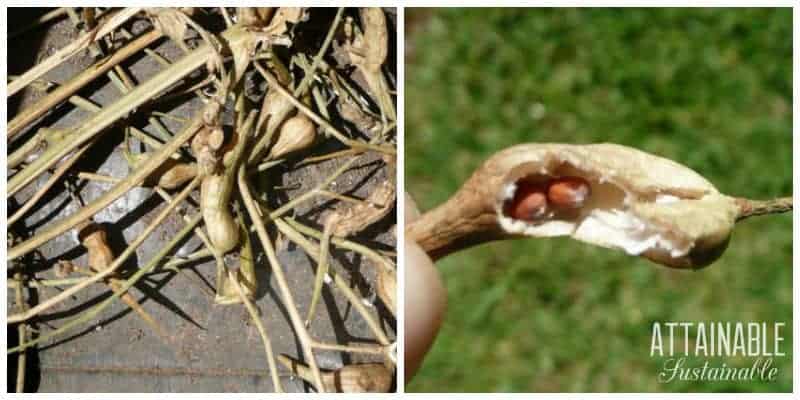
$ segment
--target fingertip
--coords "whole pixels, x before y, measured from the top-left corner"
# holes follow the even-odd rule
[[[405,325],[405,381],[409,381],[417,371],[435,339],[441,325],[446,309],[446,292],[439,274],[430,258],[419,245],[413,242],[406,242],[405,283]]]

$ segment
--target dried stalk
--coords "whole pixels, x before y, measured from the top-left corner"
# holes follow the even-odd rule
[[[8,124],[8,135],[12,137],[26,126],[53,109],[64,100],[68,98],[94,79],[154,42],[162,36],[160,31],[153,30],[139,37],[111,55],[97,62],[74,77],[64,84],[15,116]]]
[[[205,63],[214,56],[216,50],[209,45],[204,44],[146,81],[112,104],[86,119],[82,124],[75,128],[70,140],[65,146],[54,148],[49,148],[44,154],[22,171],[12,177],[8,183],[8,198],[14,194],[23,187],[32,181],[48,167],[59,160],[71,150],[90,139],[135,108],[141,105],[174,83]],[[235,27],[222,33],[225,39],[235,43],[247,38],[248,33]]]
[[[264,345],[266,356],[272,379],[273,386],[278,393],[284,392],[277,373],[277,369],[270,339],[260,319],[258,312],[244,291],[239,283],[239,278],[235,276],[236,272],[232,269],[228,269],[229,282],[231,282],[256,326],[258,330]]]
[[[16,393],[24,393],[27,358],[27,352],[22,351],[18,356],[16,387]],[[18,306],[23,313],[28,308],[23,295],[22,284],[15,289],[15,299]],[[21,322],[18,326],[19,345],[22,346],[26,345],[27,339],[27,325]],[[22,282],[22,274],[18,273],[14,275],[17,281]]]
[[[737,222],[749,217],[789,212],[793,210],[793,201],[792,197],[785,197],[768,200],[754,200],[739,198],[735,199],[741,209],[737,218]]]
[[[312,348],[312,340],[299,313],[285,277],[280,263],[277,258],[272,244],[249,189],[249,185],[246,179],[245,165],[239,167],[238,176],[238,183],[241,196],[251,220],[255,225],[257,234],[266,253],[280,290],[296,334],[302,346],[304,354],[312,371],[315,389],[322,392],[325,390],[322,383],[320,372],[315,360]]]
[[[335,222],[329,221],[325,226],[322,241],[321,239],[320,250],[318,258],[318,263],[314,285],[312,292],[312,296],[306,320],[306,326],[309,326],[312,318],[313,318],[316,306],[320,297],[323,284],[328,274],[329,265],[328,254],[330,240]]]
[[[338,274],[331,270],[328,272],[332,277],[335,284],[340,291],[346,296],[350,303],[363,318],[379,342],[383,345],[387,345],[391,342],[381,328],[379,323],[365,307],[362,298],[355,293],[350,287],[348,283]],[[319,247],[305,238],[300,233],[289,226],[284,224],[277,224],[276,220],[276,227],[288,238],[299,246],[303,248],[306,252],[315,262],[320,263],[319,255],[320,251]]]
[[[78,212],[48,228],[22,243],[8,250],[7,260],[12,260],[24,255],[75,226],[98,212],[149,176],[156,168],[193,136],[202,123],[202,119],[199,114],[181,133],[177,135],[167,144],[152,155],[150,161],[131,173],[128,177]]]
[[[93,42],[103,37],[117,28],[140,11],[141,8],[134,7],[132,8],[126,8],[118,12],[97,27],[61,49],[46,59],[24,73],[17,79],[11,82],[7,88],[7,96],[10,97],[26,86],[83,49]],[[14,136],[9,135],[9,140]]]
[[[385,269],[395,269],[394,263],[379,253],[363,245],[341,238],[333,236],[331,242],[335,245],[344,249],[356,252],[366,258],[371,260]],[[323,233],[315,229],[300,223],[291,218],[275,220],[276,224],[279,228],[284,225],[288,225],[292,228],[304,234],[318,239],[322,238]]]
[[[327,343],[315,342],[313,346],[317,349],[353,353],[369,354],[378,355],[386,355],[386,346],[378,345],[344,345]]]
[[[61,163],[42,187],[38,189],[36,193],[27,200],[25,204],[21,207],[8,219],[7,224],[12,225],[28,212],[55,184],[79,159],[84,152],[90,148],[95,141],[93,140],[83,146],[79,149],[67,160]]]

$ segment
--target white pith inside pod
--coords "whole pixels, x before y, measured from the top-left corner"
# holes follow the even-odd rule
[[[725,249],[739,208],[732,199],[719,193],[713,185],[694,171],[675,162],[634,149],[614,144],[579,145],[551,144],[514,146],[506,155],[517,165],[505,175],[495,206],[500,225],[507,233],[541,237],[570,236],[575,239],[600,246],[623,250],[632,255],[642,255],[656,262],[673,267],[694,268],[705,266],[717,259]],[[584,178],[589,184],[592,193],[581,208],[567,211],[549,210],[544,216],[530,221],[512,218],[504,212],[504,204],[513,198],[519,181],[543,181],[564,176]]]

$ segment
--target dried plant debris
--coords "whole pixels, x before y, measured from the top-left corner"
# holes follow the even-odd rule
[[[386,61],[397,11],[390,9],[321,9],[294,7],[219,8],[62,8],[75,21],[39,17],[38,21],[72,32],[55,38],[56,50],[37,64],[18,60],[10,66],[8,154],[8,235],[9,325],[17,327],[22,337],[7,350],[19,360],[16,390],[26,388],[25,357],[33,352],[54,353],[69,362],[71,345],[91,354],[125,337],[124,323],[137,332],[114,357],[131,348],[132,368],[140,355],[171,357],[176,369],[186,363],[230,370],[247,366],[273,390],[387,392],[394,386],[395,356],[396,265],[394,257],[396,125],[394,67]],[[112,307],[120,299],[140,320],[116,318]],[[226,353],[241,354],[232,365],[217,362],[229,358]],[[18,40],[24,40],[30,30],[19,30]],[[263,346],[264,352],[252,352],[252,346]],[[108,387],[96,387],[94,391],[115,391]]]

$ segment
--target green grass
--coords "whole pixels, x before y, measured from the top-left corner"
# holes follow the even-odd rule
[[[616,142],[671,158],[700,172],[726,194],[755,198],[771,198],[792,193],[792,9],[573,9],[489,10],[449,9],[410,11],[407,15],[405,94],[405,170],[408,189],[424,211],[446,200],[484,159],[503,147],[526,142]],[[696,272],[672,270],[614,251],[593,247],[566,239],[515,241],[489,244],[453,255],[438,263],[447,287],[449,307],[442,331],[424,365],[406,391],[792,391],[792,222],[789,215],[754,218],[738,224],[727,253],[711,267]],[[648,357],[652,321],[786,321],[786,357],[775,358],[779,372],[776,382],[685,382],[662,384],[656,380],[664,359]],[[746,366],[753,360],[713,358],[711,363]]]

